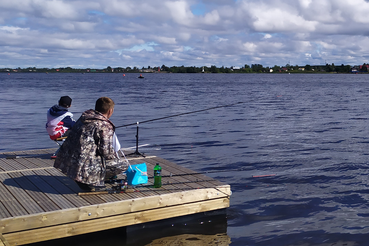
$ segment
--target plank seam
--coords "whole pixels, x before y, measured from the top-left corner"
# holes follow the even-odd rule
[[[0,234],[0,241],[4,244],[2,245],[9,246],[10,246],[10,245],[6,239],[4,238],[2,234]]]

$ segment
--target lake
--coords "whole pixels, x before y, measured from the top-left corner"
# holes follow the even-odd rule
[[[143,153],[156,155],[198,172],[207,172],[212,177],[231,185],[232,195],[225,222],[226,234],[233,245],[367,245],[369,228],[368,146],[369,142],[368,114],[369,90],[369,77],[365,75],[343,74],[144,74],[145,79],[139,79],[137,74],[63,74],[1,73],[0,78],[1,87],[0,98],[0,152],[58,147],[49,138],[45,129],[47,109],[57,103],[60,96],[69,95],[73,100],[71,110],[77,120],[83,111],[94,107],[96,99],[102,96],[109,96],[116,102],[115,111],[111,119],[118,127],[116,131],[123,148],[135,147],[136,126],[120,127],[128,124],[240,102],[240,104],[139,124],[139,145],[149,144],[138,150]],[[160,242],[160,235],[154,242]]]

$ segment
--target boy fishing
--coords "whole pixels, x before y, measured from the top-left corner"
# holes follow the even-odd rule
[[[105,178],[110,178],[127,170],[127,163],[119,158],[114,149],[113,140],[115,130],[115,126],[109,119],[112,115],[114,111],[114,104],[113,100],[107,97],[101,97],[96,101],[95,110],[91,109],[84,112],[73,127],[71,128],[67,138],[60,149],[55,160],[54,167],[58,168],[69,177],[76,181],[81,188],[87,190],[100,190],[104,188],[104,182]]]

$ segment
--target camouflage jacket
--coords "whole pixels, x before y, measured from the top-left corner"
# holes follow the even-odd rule
[[[67,138],[61,147],[57,155],[54,165],[54,167],[59,168],[65,174],[76,181],[90,185],[99,186],[103,186],[106,172],[107,164],[112,162],[118,165],[120,161],[117,157],[112,145],[112,138],[114,133],[115,127],[111,121],[95,110],[90,109],[84,112],[72,128],[71,128]]]

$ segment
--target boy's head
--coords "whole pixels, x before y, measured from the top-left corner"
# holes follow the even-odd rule
[[[95,106],[95,110],[103,114],[108,116],[109,119],[112,114],[114,109],[114,107],[115,104],[113,100],[107,97],[100,97],[96,102]]]
[[[72,100],[69,96],[62,96],[59,101],[59,106],[66,107],[64,108],[69,108],[71,106]]]

